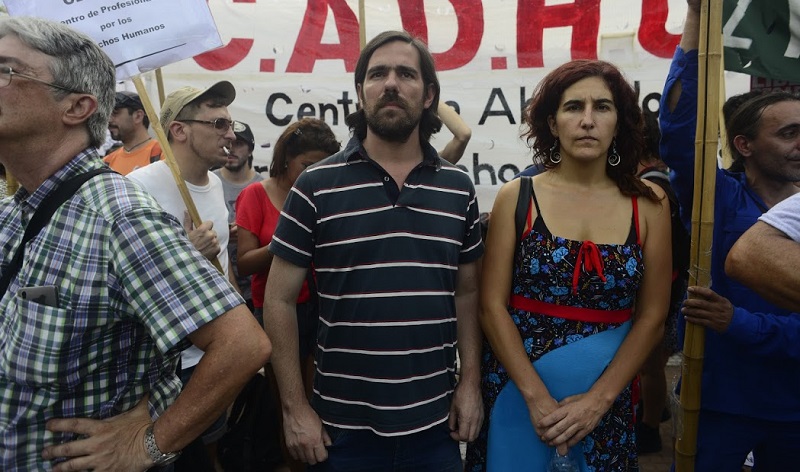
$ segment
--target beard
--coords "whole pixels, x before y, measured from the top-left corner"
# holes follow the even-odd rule
[[[116,128],[109,128],[109,133],[112,139],[116,141],[123,141],[119,128],[115,127]]]
[[[249,159],[249,156],[243,159],[238,157],[236,162],[227,161],[224,167],[233,172],[237,172],[246,166]]]
[[[420,123],[424,106],[412,107],[395,93],[387,93],[372,107],[364,109],[365,117],[368,128],[379,137],[389,142],[402,143],[406,142],[410,136]],[[399,110],[393,110],[389,113],[380,113],[381,109],[385,107],[389,103],[394,103],[402,108]]]

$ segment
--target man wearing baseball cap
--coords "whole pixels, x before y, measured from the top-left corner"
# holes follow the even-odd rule
[[[214,172],[222,181],[225,200],[229,213],[230,240],[228,246],[228,251],[234,273],[243,297],[252,311],[253,309],[250,276],[239,276],[236,261],[238,243],[237,238],[237,228],[235,224],[236,200],[243,189],[252,183],[262,181],[263,177],[252,168],[253,152],[255,145],[254,135],[249,125],[243,122],[236,122],[232,125],[236,138],[231,146],[227,161],[224,166]]]
[[[227,163],[228,150],[235,139],[232,120],[227,108],[237,95],[233,86],[229,81],[221,81],[207,88],[183,87],[169,94],[162,106],[160,123],[166,134],[178,166],[203,223],[195,229],[171,172],[165,161],[160,161],[134,171],[127,176],[142,186],[156,199],[165,211],[182,220],[190,241],[201,254],[211,260],[217,258],[231,284],[238,289],[230,264],[227,248],[229,238],[228,215],[221,180],[209,170]],[[202,351],[193,346],[182,352],[181,358],[181,379],[185,385],[203,355]],[[203,441],[208,445],[215,443],[224,432],[225,418],[223,414],[203,435]],[[215,451],[213,446],[207,450]]]
[[[160,144],[148,134],[149,120],[139,97],[136,93],[125,91],[116,92],[114,109],[109,120],[108,127],[112,138],[122,142],[122,146],[105,157],[104,161],[113,169],[123,175],[127,175],[134,170],[162,159]]]

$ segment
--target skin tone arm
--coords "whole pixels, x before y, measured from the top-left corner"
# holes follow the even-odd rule
[[[308,402],[303,384],[298,351],[298,334],[296,316],[296,301],[306,275],[307,269],[292,264],[276,256],[272,261],[271,276],[267,279],[264,307],[264,328],[270,337],[275,340],[273,357],[271,361],[278,385],[282,407],[284,434],[287,447],[294,458],[312,465],[326,460],[328,456],[326,446],[330,445],[331,441],[319,417]]]
[[[462,157],[471,138],[472,132],[468,125],[464,122],[460,115],[450,106],[443,102],[440,102],[437,109],[438,114],[443,123],[454,136],[447,144],[444,149],[439,152],[440,157],[446,160],[452,164],[456,164]]]
[[[483,406],[480,390],[480,361],[482,338],[478,318],[478,290],[480,267],[480,261],[459,265],[455,298],[457,321],[458,348],[461,365],[461,375],[454,393],[450,411],[449,424],[452,439],[459,441],[473,441],[477,436],[483,421]]]
[[[685,21],[684,28],[680,43],[680,46],[683,51],[695,50],[699,48],[700,20],[700,0],[687,0],[687,15]],[[682,87],[679,79],[670,90],[668,96],[667,101],[670,111],[674,111],[682,91]]]
[[[512,287],[512,271],[515,248],[517,243],[514,216],[519,188],[519,180],[515,180],[501,187],[496,197],[487,236],[482,275],[480,285],[480,324],[499,361],[506,369],[527,403],[531,421],[540,438],[548,430],[542,420],[559,407],[551,395],[533,367],[524,348],[521,337],[507,310],[508,297]],[[559,453],[566,454],[566,446],[560,446]]]
[[[725,270],[728,275],[750,288],[769,301],[789,310],[800,312],[800,243],[794,241],[781,231],[766,223],[759,221],[744,233],[733,246],[726,259]]]
[[[644,250],[643,263],[645,270],[636,300],[636,309],[631,329],[609,365],[587,393],[566,398],[561,401],[558,409],[543,419],[542,423],[548,429],[543,439],[553,446],[566,443],[570,446],[575,445],[594,429],[618,396],[640,369],[645,360],[662,336],[669,301],[672,269],[671,254],[671,223],[668,203],[664,193],[657,185],[646,182],[662,200],[658,203],[639,197],[639,213],[642,242]]]
[[[267,246],[260,246],[258,236],[251,232],[243,228],[239,228],[238,233],[238,245],[237,262],[240,275],[246,276],[261,272],[269,273],[273,260],[273,256]]]
[[[154,435],[159,449],[165,452],[180,450],[201,434],[233,401],[241,388],[268,359],[271,348],[270,343],[245,305],[240,305],[188,335],[192,343],[205,352],[190,381],[175,401],[154,423]],[[73,433],[84,435],[84,439],[45,448],[42,455],[47,460],[65,456],[72,459],[54,466],[54,472],[78,470],[113,471],[145,471],[153,464],[144,448],[144,433],[151,422],[146,397],[135,407],[126,413],[104,420],[80,419],[55,419],[47,422],[48,431]]]

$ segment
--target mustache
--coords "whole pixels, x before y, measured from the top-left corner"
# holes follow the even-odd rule
[[[405,109],[406,107],[406,101],[400,98],[398,93],[394,91],[390,91],[385,93],[385,95],[378,100],[377,104],[378,108],[384,107],[390,103],[393,103]]]

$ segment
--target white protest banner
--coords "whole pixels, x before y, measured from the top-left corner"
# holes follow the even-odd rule
[[[606,59],[617,64],[639,91],[640,103],[656,111],[672,55],[679,40],[686,12],[685,0],[365,0],[366,40],[387,29],[405,29],[426,40],[435,58],[442,89],[441,99],[455,105],[472,131],[472,138],[461,162],[476,185],[483,210],[490,210],[495,191],[531,162],[531,153],[520,137],[521,109],[541,79],[552,69],[571,59],[588,58]],[[259,145],[273,143],[288,124],[308,115],[326,120],[343,144],[350,136],[343,118],[354,110],[358,101],[352,75],[359,52],[358,0],[208,0],[225,46],[162,69],[167,92],[185,85],[206,86],[223,79],[232,81],[237,90],[237,99],[229,108],[234,119],[248,122],[256,136],[255,164],[262,167],[271,161],[271,148]],[[731,94],[747,91],[749,77],[729,72],[726,91]],[[445,128],[431,139],[434,146],[441,151],[452,136]]]
[[[117,80],[132,78],[150,121],[156,124],[153,128],[163,151],[164,160],[171,172],[183,201],[195,227],[199,226],[202,222],[171,149],[163,129],[158,124],[158,116],[150,100],[140,74],[212,49],[222,44],[206,2],[202,0],[68,0],[41,2],[6,0],[6,7],[12,16],[32,16],[61,22],[90,36],[109,56],[115,65]],[[220,272],[225,272],[215,257],[212,262]]]
[[[223,45],[205,0],[53,0],[43,1],[21,0],[5,0],[5,5],[12,16],[32,16],[59,21],[87,34],[95,40],[111,58],[117,69],[117,79],[122,80],[190,57]]]

